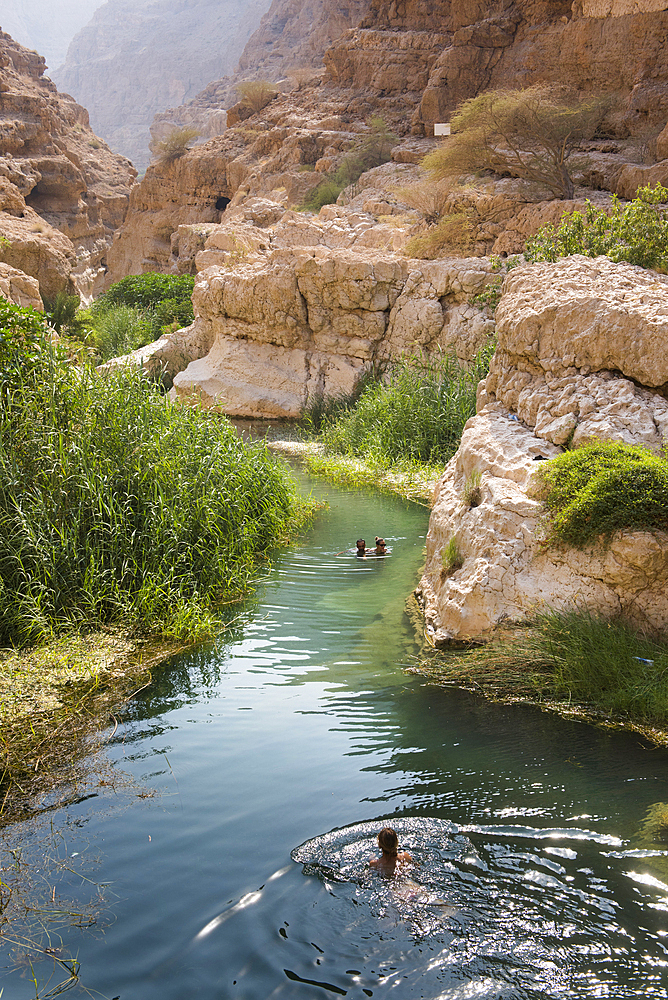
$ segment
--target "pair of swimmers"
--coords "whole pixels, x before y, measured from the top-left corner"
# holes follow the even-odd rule
[[[384,555],[388,554],[385,541],[382,537],[376,536],[375,539],[375,549],[367,549],[365,539],[361,538],[356,541],[357,550],[356,551],[356,556],[363,556],[367,554]]]

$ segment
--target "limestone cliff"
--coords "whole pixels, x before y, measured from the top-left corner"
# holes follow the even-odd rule
[[[567,83],[583,92],[617,92],[624,98],[619,127],[631,131],[647,123],[664,123],[668,117],[668,51],[664,43],[668,26],[668,4],[662,0],[525,0],[498,0],[492,4],[474,0],[402,0],[373,0],[369,14],[360,26],[342,35],[324,57],[331,78],[346,87],[364,90],[381,104],[401,96],[416,133],[428,132],[435,121],[446,121],[457,104],[482,90],[497,87],[521,87],[548,82]]]
[[[235,87],[241,80],[264,79],[274,82],[288,78],[288,86],[300,85],[308,80],[310,73],[322,67],[324,54],[328,47],[348,29],[357,24],[368,11],[370,0],[349,0],[344,4],[327,0],[275,0],[246,44],[234,74],[212,82],[189,102],[156,115],[151,127],[152,147],[174,126],[193,126],[206,138],[221,134],[226,128],[226,110],[238,100]]]
[[[198,275],[193,296],[195,319],[193,326],[135,353],[134,359],[153,369],[166,365],[179,399],[193,399],[231,415],[294,419],[311,398],[351,392],[362,371],[407,352],[453,350],[466,362],[488,341],[494,323],[468,301],[494,277],[488,259],[411,261],[393,251],[404,241],[400,225],[378,224],[370,214],[327,205],[317,217],[305,217],[267,199],[254,198],[227,213],[224,225],[181,228],[178,239],[189,242],[195,252]],[[197,251],[193,239],[199,231],[202,249]]]
[[[505,619],[522,620],[538,606],[563,607],[581,603],[607,614],[623,613],[643,625],[664,629],[668,624],[668,536],[639,532],[617,532],[609,548],[584,551],[567,547],[555,549],[541,547],[541,504],[530,496],[531,475],[538,462],[556,455],[567,441],[577,445],[595,439],[641,444],[657,450],[668,437],[668,321],[666,315],[668,277],[625,264],[574,256],[553,264],[529,265],[508,274],[497,314],[498,347],[488,378],[479,385],[477,415],[468,422],[458,451],[437,487],[427,542],[426,568],[420,586],[429,631],[436,645],[484,636]],[[475,471],[482,476],[482,501],[470,509],[462,500],[466,480]],[[450,575],[444,567],[442,552],[454,537],[464,564]]]
[[[0,31],[0,234],[5,238],[0,244],[0,259],[39,279],[42,294],[52,298],[59,290],[73,287],[73,274],[85,294],[94,291],[106,266],[106,252],[113,233],[122,223],[127,209],[129,192],[137,172],[125,158],[111,152],[90,130],[87,112],[70,97],[59,93],[51,81],[44,77],[44,58],[20,45]]]
[[[127,156],[141,169],[148,163],[149,127],[155,114],[192,98],[211,81],[233,71],[246,42],[269,4],[267,0],[108,0],[70,43],[65,64],[52,74],[58,86],[72,94],[88,109],[93,127],[115,149]]]

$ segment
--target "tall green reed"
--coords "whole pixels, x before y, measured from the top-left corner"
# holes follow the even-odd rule
[[[354,407],[326,423],[322,438],[327,452],[353,455],[386,467],[397,461],[446,463],[457,449],[465,423],[475,412],[477,383],[487,374],[493,349],[491,345],[480,352],[473,363],[466,369],[452,353],[442,353],[430,358],[420,355],[404,358],[392,364],[383,380],[370,382],[364,389]]]
[[[257,571],[257,561],[308,517],[309,503],[300,499],[286,467],[276,462],[263,446],[244,446],[225,418],[169,403],[145,374],[128,368],[102,374],[66,363],[43,341],[20,377],[4,383],[0,405],[0,639],[18,644],[44,639],[66,629],[91,627],[107,622],[133,623],[148,631],[190,637],[211,626],[210,617],[219,601],[248,588]]]

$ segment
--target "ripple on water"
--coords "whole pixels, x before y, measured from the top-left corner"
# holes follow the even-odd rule
[[[635,932],[626,931],[625,908],[617,901],[620,873],[606,862],[615,839],[583,829],[538,829],[530,827],[458,827],[446,820],[427,817],[395,817],[334,830],[298,846],[291,854],[302,870],[280,869],[257,893],[249,893],[206,924],[194,942],[196,949],[206,939],[215,938],[217,950],[240,937],[253,941],[253,956],[235,976],[240,996],[285,998],[336,995],[463,1000],[476,997],[528,1000],[549,997],[636,997],[641,982],[643,997],[665,997],[663,919],[632,920]],[[369,858],[377,854],[376,835],[383,822],[390,822],[414,860],[388,879],[368,868]],[[641,884],[668,903],[668,887],[646,879]],[[637,860],[637,852],[629,852],[629,862]]]

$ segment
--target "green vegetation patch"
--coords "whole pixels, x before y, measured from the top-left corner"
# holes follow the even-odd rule
[[[248,588],[256,574],[257,561],[305,520],[312,506],[299,498],[287,467],[273,458],[264,446],[244,446],[225,417],[169,403],[149,377],[131,367],[102,374],[72,365],[49,342],[41,315],[6,304],[0,322],[0,640],[20,645],[71,631],[85,631],[105,623],[135,624],[147,632],[190,639],[212,631],[218,603]]]
[[[497,698],[527,697],[533,700],[567,701],[641,725],[665,727],[668,722],[668,639],[664,636],[645,635],[623,618],[610,619],[590,611],[573,609],[564,611],[550,610],[535,616],[527,626],[509,629],[487,644],[467,653],[438,653],[415,669],[442,683],[471,686]]]
[[[392,147],[397,141],[397,136],[390,132],[382,118],[373,116],[369,122],[369,131],[345,156],[337,169],[327,174],[319,184],[310,191],[299,209],[317,212],[325,205],[336,202],[339,195],[344,189],[355,183],[364,172],[390,160]]]
[[[433,358],[415,355],[392,364],[384,377],[368,382],[354,406],[325,423],[321,438],[327,453],[356,456],[379,468],[389,468],[399,463],[446,463],[457,449],[465,423],[475,412],[477,383],[487,374],[493,349],[491,345],[479,353],[474,362],[466,369],[452,354],[440,354]]]
[[[668,461],[640,446],[599,442],[566,452],[541,465],[534,475],[532,495],[544,503],[547,513],[546,544],[565,544],[581,548],[596,543],[601,538],[609,540],[619,530],[668,531]]]
[[[599,209],[589,201],[584,214],[578,211],[564,214],[556,228],[551,224],[540,230],[538,234],[527,242],[524,257],[530,261],[552,261],[574,254],[581,254],[591,257],[604,255],[616,262],[626,262],[647,268],[667,268],[668,264],[668,212],[665,206],[668,201],[668,189],[657,183],[655,187],[647,186],[638,188],[635,198],[624,206],[615,195],[610,209]]]
[[[47,316],[52,327],[69,339],[68,346],[72,354],[82,354],[75,349],[80,341],[89,352],[89,360],[96,364],[132,352],[156,340],[166,331],[190,325],[193,321],[192,293],[195,279],[190,275],[168,275],[156,273],[129,276],[114,284],[87,309],[77,309],[78,297],[59,295],[53,303],[47,303]]]

